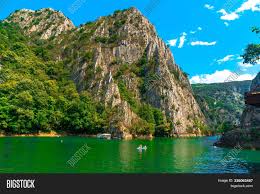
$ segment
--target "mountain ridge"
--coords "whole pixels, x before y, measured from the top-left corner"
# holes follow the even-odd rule
[[[193,91],[196,99],[200,106],[204,114],[205,115],[210,126],[216,130],[228,130],[227,128],[238,127],[240,124],[240,119],[245,106],[244,98],[244,94],[250,90],[250,86],[252,81],[248,80],[249,81],[238,81],[222,83],[202,84],[192,84]]]
[[[238,145],[239,145],[244,149],[251,149],[255,150],[256,149],[260,150],[260,132],[259,134],[260,128],[260,110],[259,106],[246,104],[243,110],[243,113],[241,117],[241,123],[239,127],[229,129],[229,130],[224,133],[221,137],[215,144],[216,146],[225,147],[234,147]],[[253,92],[257,91],[256,89],[260,84],[260,72],[259,72],[252,82],[250,86],[249,92]]]
[[[7,22],[15,23],[21,26],[22,31],[40,46],[40,48],[49,52],[48,56],[41,55],[46,58],[50,58],[62,62],[69,71],[71,79],[75,82],[78,92],[88,91],[93,98],[112,110],[110,123],[107,131],[118,137],[126,138],[142,134],[155,134],[172,136],[199,135],[203,133],[206,129],[205,118],[193,96],[190,84],[187,77],[175,62],[171,51],[159,36],[158,36],[154,26],[136,8],[131,8],[123,11],[116,11],[111,15],[106,17],[102,17],[95,21],[87,23],[77,28],[65,19],[53,10],[43,9],[40,11],[36,11],[31,15],[22,11],[10,16]],[[46,17],[48,10],[56,16],[50,16]],[[35,23],[35,18],[41,20]],[[56,33],[55,28],[59,29]]]
[[[73,29],[75,27],[72,21],[66,17],[63,13],[59,11],[55,11],[54,9],[50,8],[41,8],[43,9],[36,10],[24,9],[18,10],[13,13],[4,20],[6,22],[11,22],[16,23],[24,30],[27,35],[31,35],[36,33],[40,33],[41,30],[42,32],[43,33],[36,35],[39,36],[41,40],[42,39],[46,40],[54,36],[58,36],[59,35],[65,31]],[[45,21],[49,21],[48,23]]]

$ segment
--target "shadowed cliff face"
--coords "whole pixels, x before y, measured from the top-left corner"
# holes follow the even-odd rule
[[[242,128],[251,128],[260,127],[260,108],[255,106],[247,105],[244,111],[242,116],[241,121]],[[259,72],[255,79],[252,81],[251,88],[251,92],[258,91],[259,91],[260,81],[260,72]]]
[[[43,9],[38,11],[22,10],[15,13],[10,16],[7,21],[16,23],[21,26],[25,34],[38,37],[54,44],[56,46],[52,50],[53,57],[57,60],[64,61],[66,67],[70,69],[71,77],[77,85],[78,91],[82,91],[86,90],[92,94],[93,98],[103,103],[108,107],[112,109],[114,113],[111,117],[110,131],[116,135],[125,137],[130,134],[134,133],[132,129],[137,126],[141,126],[145,121],[143,114],[139,111],[142,106],[147,105],[160,110],[163,114],[163,120],[168,123],[171,123],[170,129],[172,134],[200,133],[205,126],[205,118],[193,96],[187,76],[181,70],[175,62],[170,50],[163,41],[159,38],[153,25],[135,8],[122,11],[117,11],[112,15],[100,18],[94,22],[88,23],[77,28],[61,13],[48,9]]]

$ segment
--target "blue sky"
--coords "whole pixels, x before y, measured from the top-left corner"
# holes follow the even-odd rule
[[[17,1],[7,0],[1,0],[0,7],[0,19],[4,19],[15,10],[25,8],[34,10],[49,7],[61,11],[72,20],[75,25],[79,25],[96,19],[100,16],[108,15],[119,9],[123,9],[131,7],[136,7],[155,25],[159,35],[166,43],[170,44],[176,63],[186,72],[190,75],[190,79],[192,83],[200,83],[223,82],[233,73],[239,72],[239,77],[233,81],[252,79],[260,69],[260,63],[254,66],[247,64],[242,64],[240,56],[248,43],[259,43],[260,38],[253,34],[250,30],[252,26],[260,26],[260,0],[202,0],[198,1],[190,0],[184,0],[180,1],[172,0],[94,0],[21,0]]]

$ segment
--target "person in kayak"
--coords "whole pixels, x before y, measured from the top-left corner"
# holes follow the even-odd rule
[[[145,150],[147,149],[147,146],[142,146],[142,145],[141,143],[137,149],[140,151]]]

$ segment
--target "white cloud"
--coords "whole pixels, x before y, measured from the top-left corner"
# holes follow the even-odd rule
[[[212,10],[214,9],[214,6],[207,4],[206,4],[203,6],[207,9]]]
[[[183,31],[181,38],[180,36],[180,40],[179,43],[180,41],[178,48],[182,48],[183,47],[185,42],[187,39],[186,38],[187,34],[184,32]]]
[[[195,46],[212,46],[216,44],[217,42],[216,41],[212,42],[197,41],[196,41],[190,43],[192,44],[190,45]]]
[[[249,68],[251,68],[257,65],[260,65],[260,60],[258,60],[255,65],[253,65],[249,63],[243,63],[243,61],[238,62],[238,67],[239,65],[242,69],[243,70],[245,71]]]
[[[241,67],[246,69],[247,68],[253,67],[253,65],[248,63],[238,62],[238,65]]]
[[[198,32],[196,31],[201,31],[202,29],[202,27],[198,27],[196,30],[192,30],[191,29],[190,34],[194,34]]]
[[[219,18],[223,20],[228,20],[224,17],[227,15],[228,15],[228,14],[225,9],[219,9],[221,10],[217,11],[217,13],[221,13],[223,15]]]
[[[223,58],[218,60],[217,59],[218,64],[220,64],[224,63],[228,61],[232,61],[234,58],[233,59],[234,55],[228,55]]]
[[[224,10],[226,9],[222,9],[218,11],[216,12],[218,13],[222,13],[220,14],[226,15],[228,13]]]
[[[190,81],[192,84],[201,83],[222,83],[228,81],[239,81],[250,80],[254,79],[256,75],[248,74],[239,74],[239,75],[234,72],[232,72],[229,70],[224,70],[220,71],[216,71],[215,73],[211,74],[205,74],[193,76],[190,80]],[[232,76],[235,79],[233,80],[228,79]],[[237,76],[234,76],[235,75]]]
[[[253,74],[243,74],[239,76],[237,80],[234,81],[239,81],[252,80],[256,77],[256,74],[252,75]]]
[[[225,26],[227,26],[228,28],[229,24],[228,22],[224,22]]]
[[[235,11],[239,13],[239,12],[243,12],[249,10],[254,11],[252,12],[256,11],[260,11],[260,0],[249,0],[245,2]]]
[[[216,13],[220,13],[223,15],[220,17],[222,20],[226,20],[231,21],[239,18],[239,15],[235,12],[227,13],[225,9],[222,9],[220,10]]]
[[[177,44],[178,38],[170,40],[169,39],[168,43],[170,46],[175,47]]]
[[[226,20],[230,21],[238,19],[240,16],[239,14],[243,13],[245,11],[250,11],[250,10],[254,12],[255,11],[260,11],[260,0],[248,0],[242,4],[239,8],[232,12],[228,13],[227,13],[225,9],[220,9],[222,10],[217,11],[217,13],[221,13],[222,14],[221,18],[222,20]]]

